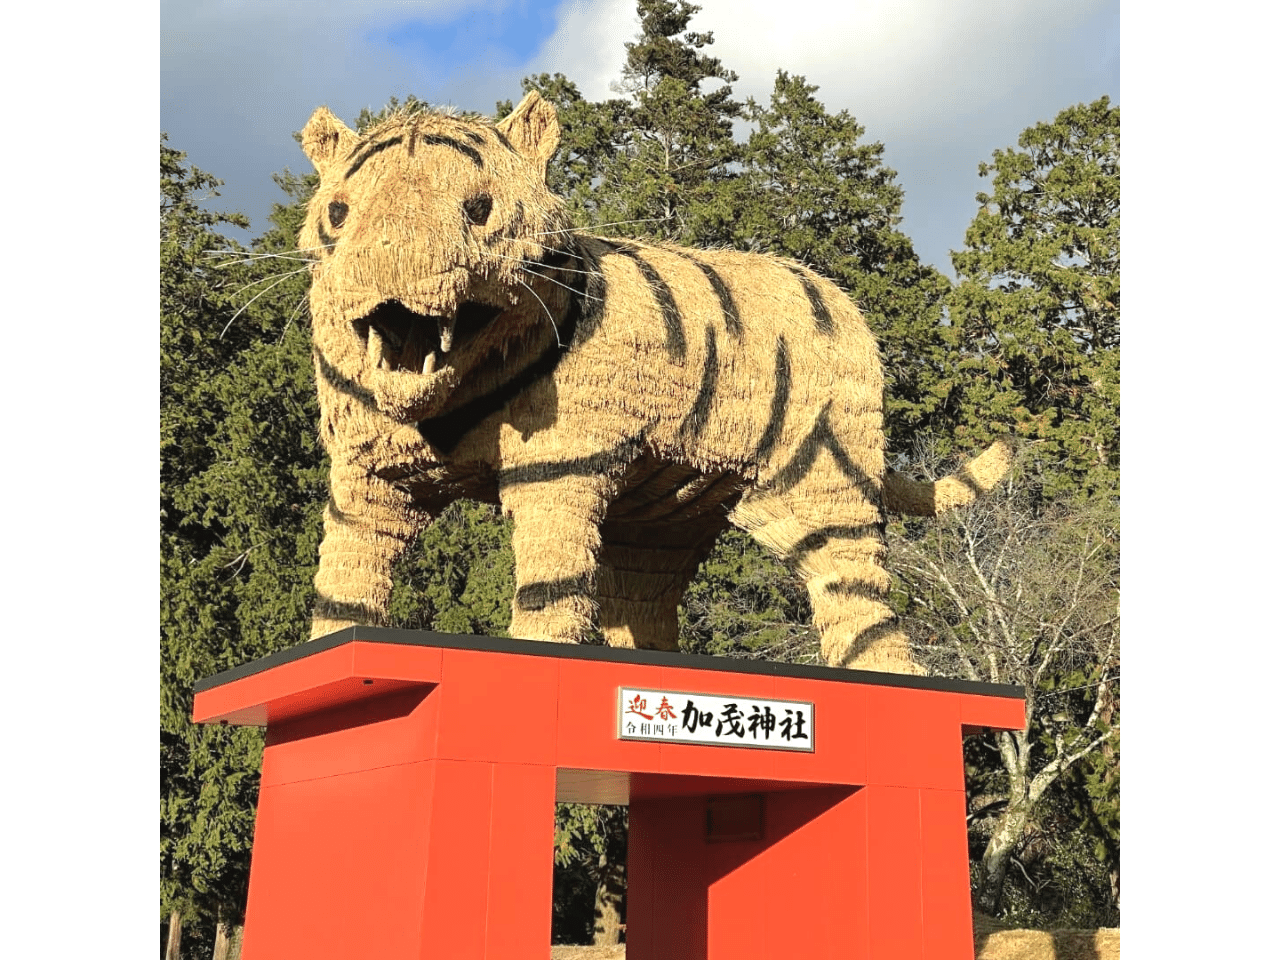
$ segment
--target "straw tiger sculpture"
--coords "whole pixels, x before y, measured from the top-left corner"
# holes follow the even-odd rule
[[[611,645],[676,650],[677,604],[700,563],[726,525],[735,524],[792,565],[806,583],[828,664],[918,674],[888,605],[882,527],[885,510],[923,514],[970,500],[1005,472],[1009,451],[999,443],[952,477],[931,484],[912,482],[884,469],[881,368],[876,341],[856,308],[837,287],[793,262],[766,256],[605,239],[577,232],[544,177],[561,135],[554,108],[533,92],[502,122],[430,112],[392,116],[359,138],[322,106],[307,122],[301,144],[321,176],[299,242],[315,254],[310,295],[322,438],[331,458],[331,496],[325,513],[312,637],[385,618],[394,562],[448,503],[462,496],[497,503],[514,521],[515,590],[511,636],[550,641],[582,641],[597,623]]]

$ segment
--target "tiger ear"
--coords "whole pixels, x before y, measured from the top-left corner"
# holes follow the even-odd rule
[[[357,142],[358,137],[325,107],[321,105],[313,114],[301,132],[301,144],[304,151],[315,167],[322,174],[333,163],[348,152]]]
[[[497,124],[497,129],[506,136],[518,153],[539,165],[545,170],[545,166],[554,155],[559,145],[561,130],[554,106],[545,100],[536,90],[531,90],[511,114]]]

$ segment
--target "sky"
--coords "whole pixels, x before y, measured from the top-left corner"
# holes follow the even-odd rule
[[[605,99],[621,70],[626,44],[639,30],[634,0],[160,0],[161,128],[192,163],[226,183],[209,207],[246,213],[255,234],[265,229],[272,203],[284,198],[270,176],[286,168],[305,173],[311,168],[292,137],[320,103],[351,125],[363,107],[379,108],[395,95],[491,114],[498,100],[519,101],[521,77],[560,71],[591,100]],[[753,0],[703,0],[689,28],[715,36],[709,52],[738,74],[734,95],[767,102],[778,69],[806,77],[830,112],[848,110],[865,128],[864,141],[879,141],[905,195],[902,226],[922,259],[951,274],[950,251],[961,248],[983,183],[976,170],[995,150],[1014,146],[1021,131],[1069,106],[1106,95],[1119,104],[1120,0],[855,0],[842,4]],[[780,6],[798,15],[779,23]]]

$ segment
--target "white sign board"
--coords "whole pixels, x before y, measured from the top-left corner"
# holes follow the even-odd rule
[[[776,749],[812,752],[814,748],[814,710],[813,703],[630,688],[619,688],[618,739]]]

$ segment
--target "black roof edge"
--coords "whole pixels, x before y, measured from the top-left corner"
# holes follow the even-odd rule
[[[550,642],[362,626],[352,626],[321,638],[300,644],[197,681],[193,692],[206,691],[308,656],[357,641],[457,649],[682,668],[854,683],[1022,699],[1025,694],[1022,686],[948,678],[926,677],[760,660],[752,660],[581,644]]]

